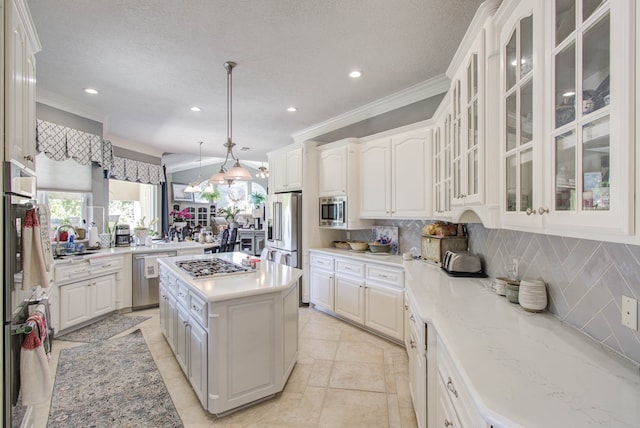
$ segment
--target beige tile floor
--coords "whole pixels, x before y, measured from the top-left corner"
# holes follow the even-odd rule
[[[137,328],[141,329],[151,352],[185,427],[190,428],[218,426],[255,428],[296,427],[360,427],[375,428],[417,427],[408,386],[408,360],[405,350],[399,346],[313,309],[301,308],[299,312],[300,336],[298,361],[284,390],[273,398],[221,418],[209,414],[203,409],[177,363],[159,328],[158,308],[136,312],[131,315],[148,315],[152,318],[119,335],[125,335]],[[54,344],[51,364],[53,381],[60,350],[82,344],[57,340]],[[34,408],[35,428],[45,428],[49,410],[49,403]]]

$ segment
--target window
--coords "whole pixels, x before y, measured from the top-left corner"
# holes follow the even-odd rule
[[[48,205],[51,213],[50,226],[51,237],[54,238],[55,230],[62,224],[70,224],[76,227],[81,227],[87,229],[93,220],[92,213],[89,208],[92,204],[92,194],[89,192],[80,192],[49,190],[42,190],[38,189],[37,194],[38,203]]]
[[[217,187],[220,192],[220,197],[216,203],[218,208],[224,208],[228,206],[235,206],[239,208],[241,213],[245,213],[249,214],[253,209],[253,205],[251,202],[251,194],[256,192],[261,194],[266,195],[267,193],[263,186],[256,182],[236,182],[230,186],[226,185],[220,185]],[[203,187],[207,182],[203,182]]]
[[[109,216],[118,216],[118,224],[128,224],[132,231],[138,223],[144,216],[144,225],[148,226],[153,219],[159,218],[158,209],[158,186],[156,185],[131,182],[109,179]],[[152,226],[152,230],[158,231],[159,224]]]

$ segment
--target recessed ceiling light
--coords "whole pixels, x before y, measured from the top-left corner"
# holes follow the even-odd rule
[[[240,148],[240,151],[246,151],[250,150],[250,147],[244,146]]]
[[[358,78],[362,76],[362,73],[360,71],[356,70],[349,72],[349,76],[352,78]]]
[[[98,91],[96,89],[90,88],[85,88],[84,91],[88,94],[94,95],[98,94]]]
[[[194,112],[199,112],[202,110],[199,107],[195,106],[193,107],[191,107],[190,110]]]
[[[296,112],[297,110],[297,108],[293,106],[291,106],[287,108],[287,111],[290,112]]]

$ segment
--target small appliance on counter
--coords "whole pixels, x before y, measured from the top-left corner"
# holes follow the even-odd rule
[[[460,252],[447,251],[444,256],[441,268],[450,276],[459,277],[467,277],[484,278],[488,276],[483,272],[481,262],[479,256],[466,251]]]
[[[116,225],[115,236],[115,246],[117,247],[130,246],[131,242],[131,235],[130,228],[128,224],[120,224]]]

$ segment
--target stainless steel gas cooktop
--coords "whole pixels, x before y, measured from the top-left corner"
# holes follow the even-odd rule
[[[213,259],[179,261],[175,262],[176,265],[190,275],[195,278],[211,277],[253,272],[254,270],[249,267],[236,264],[222,259],[212,258]]]

